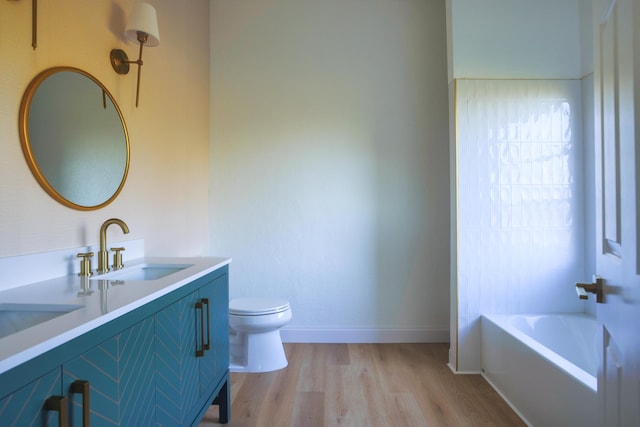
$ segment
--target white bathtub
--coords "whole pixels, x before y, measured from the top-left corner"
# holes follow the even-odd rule
[[[568,427],[573,426],[585,427],[597,425],[597,345],[598,327],[595,318],[580,314],[550,314],[546,315],[483,315],[482,320],[482,365],[483,375],[491,384],[510,404],[529,425],[537,427],[558,426]]]

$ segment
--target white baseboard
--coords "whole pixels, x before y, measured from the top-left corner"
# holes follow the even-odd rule
[[[455,370],[455,368],[453,365],[449,364],[448,365],[450,369],[451,369],[454,374],[459,375],[479,375],[482,373],[479,371],[467,371]]]
[[[448,343],[450,338],[448,329],[337,329],[322,329],[286,328],[280,330],[282,341],[286,343]]]

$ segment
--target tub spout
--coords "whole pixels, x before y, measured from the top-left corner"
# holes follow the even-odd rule
[[[580,299],[588,300],[587,292],[591,293],[596,294],[596,302],[601,304],[604,300],[603,289],[603,279],[598,276],[594,276],[594,283],[576,283],[576,291]]]

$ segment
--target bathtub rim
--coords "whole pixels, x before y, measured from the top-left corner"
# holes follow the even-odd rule
[[[533,317],[546,316],[552,317],[557,316],[567,316],[582,317],[590,319],[597,323],[596,317],[583,313],[527,313],[523,314],[486,314],[480,315],[496,326],[511,335],[559,369],[571,376],[597,394],[597,377],[592,375],[584,370],[538,342],[526,334],[510,324],[508,320],[514,317],[525,317],[529,316]]]

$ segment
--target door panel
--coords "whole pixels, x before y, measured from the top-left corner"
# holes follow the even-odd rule
[[[600,345],[600,368],[598,374],[598,391],[602,426],[640,426],[640,338],[637,333],[640,327],[640,277],[638,273],[638,184],[637,121],[639,110],[636,105],[640,99],[638,52],[639,6],[635,0],[594,0],[594,54],[596,166],[596,273],[604,279],[604,303],[597,306],[597,316],[603,327],[602,341]]]
[[[604,361],[602,377],[603,379],[603,390],[600,390],[606,395],[604,411],[606,423],[608,425],[619,426],[622,412],[621,403],[621,398],[622,370],[620,352],[605,327],[604,332]]]
[[[617,19],[618,8],[616,3],[611,11],[611,17],[603,23],[600,33],[602,60],[601,70],[602,104],[602,170],[604,206],[603,206],[604,252],[616,256],[620,256],[620,229],[619,152],[618,111],[618,101],[617,97],[619,84],[618,77],[616,43]]]

